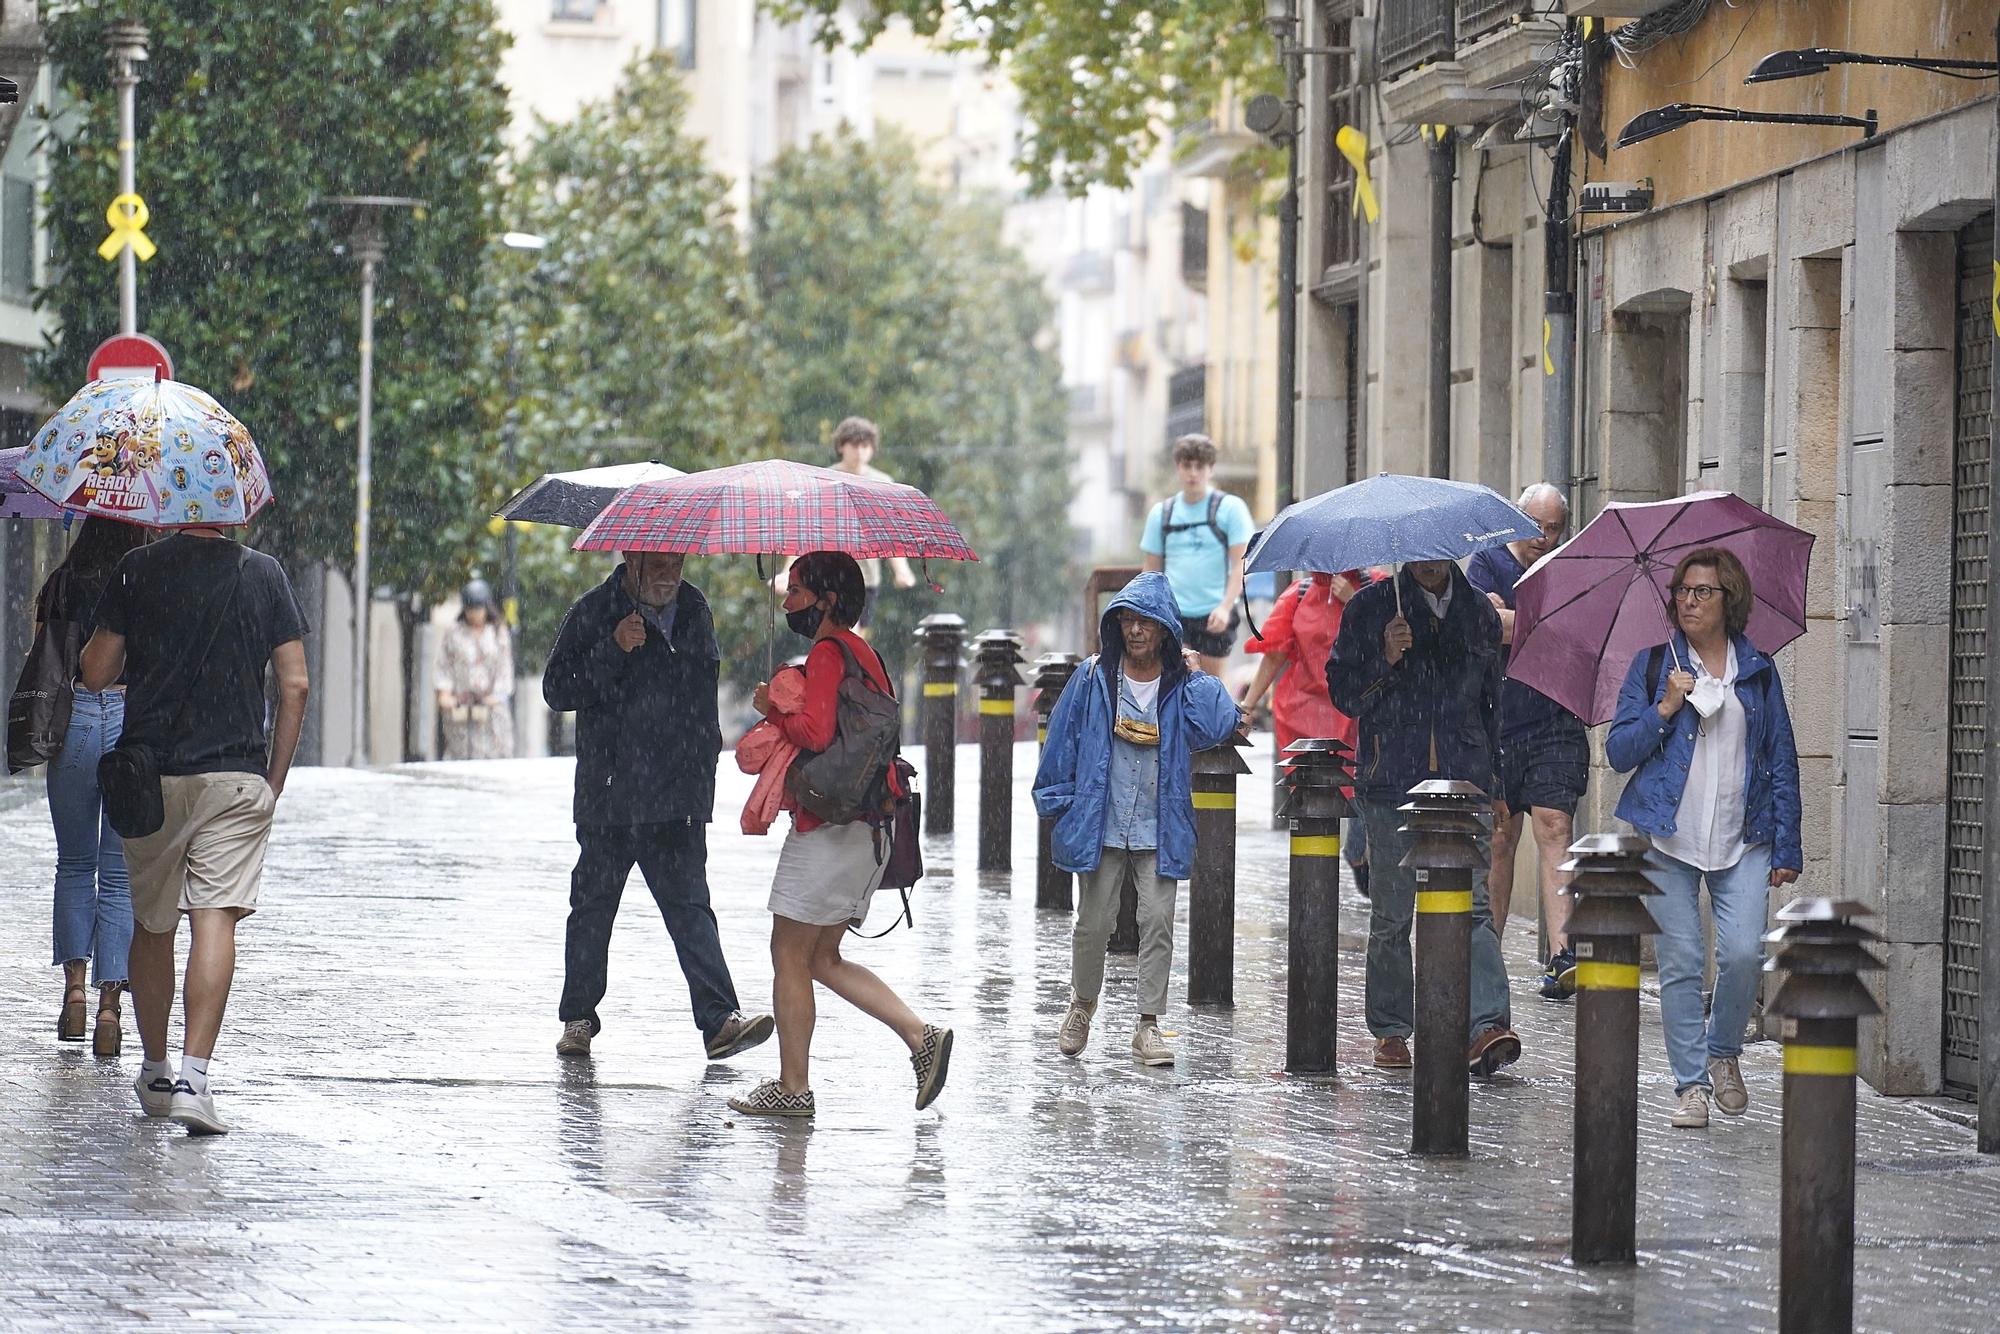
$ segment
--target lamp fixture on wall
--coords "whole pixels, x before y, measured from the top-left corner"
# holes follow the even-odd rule
[[[1874,138],[1878,124],[1877,112],[1871,108],[1864,117],[1807,113],[1763,112],[1687,103],[1674,103],[1640,113],[1628,122],[1619,135],[1616,147],[1623,148],[1703,120],[1744,123],[1847,127],[1862,129],[1864,138]]]
[[[1966,60],[1920,57],[1884,56],[1825,48],[1804,48],[1773,52],[1760,59],[1744,81],[1750,84],[1821,75],[1837,64],[1856,64],[1907,68],[1971,79],[2000,77],[2000,62],[1988,60]]]

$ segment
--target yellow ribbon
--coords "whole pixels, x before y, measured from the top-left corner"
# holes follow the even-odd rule
[[[1553,376],[1555,372],[1555,367],[1550,354],[1550,346],[1552,335],[1551,322],[1545,317],[1542,328],[1542,368],[1545,376]]]
[[[1376,223],[1379,215],[1379,204],[1367,166],[1368,143],[1365,136],[1352,126],[1344,125],[1336,133],[1336,148],[1351,165],[1356,175],[1356,192],[1349,211],[1362,211],[1370,224]]]
[[[1991,314],[1996,334],[2000,334],[2000,259],[1995,259],[1993,266],[1994,273],[1991,306]]]
[[[158,249],[143,231],[150,219],[150,212],[144,200],[136,192],[116,196],[106,210],[106,220],[112,231],[98,247],[99,256],[107,261],[114,260],[128,245],[140,261],[150,260]]]

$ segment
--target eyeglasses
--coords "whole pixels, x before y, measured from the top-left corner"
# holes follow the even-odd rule
[[[1567,519],[1551,523],[1543,523],[1538,525],[1544,538],[1553,540],[1562,536],[1568,529]]]
[[[1678,584],[1669,589],[1672,595],[1676,600],[1683,602],[1705,603],[1723,591],[1720,587],[1712,585],[1692,585]]]

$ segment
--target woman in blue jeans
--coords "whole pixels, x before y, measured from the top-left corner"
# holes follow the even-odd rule
[[[74,687],[72,710],[62,750],[47,764],[47,790],[57,846],[53,920],[54,962],[63,966],[65,990],[57,1028],[60,1040],[82,1041],[88,1021],[87,984],[92,964],[100,994],[92,1047],[99,1056],[118,1056],[122,1045],[121,993],[127,983],[127,958],[133,927],[129,885],[121,841],[106,819],[96,771],[99,758],[117,743],[123,727],[125,696],[122,682],[98,693],[78,685]],[[147,529],[95,516],[86,518],[65,559],[45,583],[36,600],[36,620],[79,623],[82,643],[90,638],[99,599],[125,552],[148,540]]]
[[[1653,840],[1654,881],[1664,892],[1649,902],[1661,931],[1657,943],[1663,1024],[1679,1102],[1671,1123],[1678,1128],[1706,1128],[1711,1102],[1726,1115],[1741,1115],[1750,1101],[1737,1064],[1759,979],[1769,891],[1796,881],[1801,865],[1799,770],[1794,737],[1777,668],[1743,636],[1752,608],[1752,582],[1737,557],[1713,546],[1684,556],[1673,575],[1669,613],[1677,628],[1667,643],[1638,655],[1627,675],[1606,747],[1608,761],[1620,772],[1633,772],[1616,813]],[[1701,988],[1705,953],[1697,897],[1705,882],[1714,919],[1716,978],[1710,1012],[1704,1020]]]

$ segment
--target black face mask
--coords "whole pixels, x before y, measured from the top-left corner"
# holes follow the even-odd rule
[[[815,605],[795,611],[788,611],[785,616],[786,623],[793,632],[810,639],[815,637],[825,614],[822,608]]]

